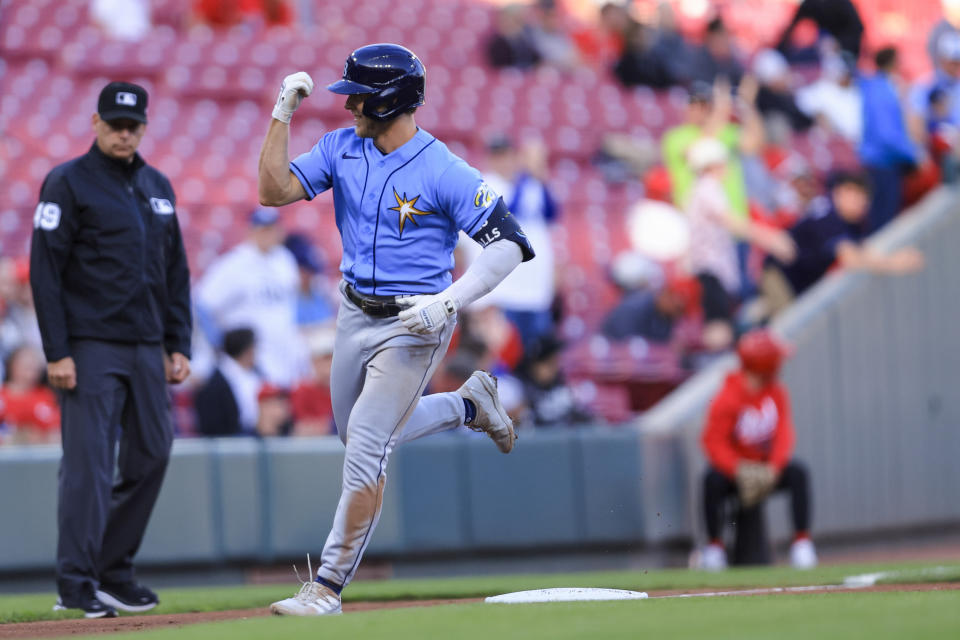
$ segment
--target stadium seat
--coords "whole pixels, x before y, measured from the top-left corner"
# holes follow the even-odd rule
[[[5,252],[24,250],[40,181],[52,165],[85,150],[93,139],[89,121],[99,90],[108,80],[122,77],[146,84],[151,96],[151,125],[141,151],[174,181],[185,226],[192,230],[187,245],[193,266],[200,269],[242,237],[246,224],[238,224],[256,204],[256,159],[279,82],[289,72],[308,70],[319,88],[303,103],[292,131],[291,154],[308,150],[326,130],[351,124],[342,98],[321,89],[338,76],[346,55],[360,43],[391,40],[407,43],[429,68],[426,101],[417,122],[470,161],[482,165],[487,138],[496,133],[543,138],[551,157],[551,185],[563,212],[554,240],[569,316],[562,329],[567,338],[582,338],[594,330],[617,295],[605,274],[612,257],[628,248],[624,212],[643,195],[638,185],[611,187],[590,161],[606,132],[630,133],[655,140],[668,128],[682,121],[687,104],[686,90],[622,89],[605,69],[583,68],[568,72],[546,67],[529,72],[487,67],[483,45],[495,22],[495,7],[469,0],[338,0],[312,3],[313,23],[306,27],[216,29],[189,21],[186,0],[151,0],[153,26],[141,43],[112,42],[90,21],[87,0],[7,0],[0,26],[0,130],[0,179],[5,197],[0,214],[0,244]],[[940,17],[938,3],[915,3],[907,8],[901,0],[857,1],[868,30],[865,46],[894,41],[904,50],[904,66],[913,76],[929,69],[924,40],[929,26]],[[744,0],[723,5],[724,18],[746,51],[772,42],[791,15],[796,3]],[[337,236],[326,231],[332,210],[330,195],[284,209],[285,225],[308,232],[333,260],[340,252]],[[855,150],[845,140],[816,131],[794,138],[792,146],[820,171],[856,163]],[[677,2],[678,20],[684,34],[703,30],[708,2]],[[613,355],[587,354],[585,361],[618,370],[632,353],[608,347]],[[622,391],[600,386],[596,389],[597,405],[622,406]],[[664,367],[666,379],[677,373]],[[800,70],[801,81],[813,72]],[[762,9],[764,21],[754,19]]]

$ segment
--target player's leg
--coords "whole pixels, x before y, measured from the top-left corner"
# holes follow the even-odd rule
[[[338,313],[333,356],[331,365],[330,384],[331,400],[335,424],[341,441],[347,443],[347,436],[354,407],[363,388],[365,375],[364,361],[370,347],[367,343],[375,326],[372,319],[361,312],[353,302],[343,296]],[[341,610],[339,591],[320,583],[317,574],[312,574],[301,586],[299,592],[292,597],[272,603],[270,609],[274,614],[305,616],[339,614]],[[338,508],[338,515],[345,502],[343,487]],[[333,535],[332,530],[327,541],[328,546]],[[340,289],[342,294],[345,283],[341,282]]]
[[[363,388],[366,374],[363,364],[371,350],[369,335],[382,331],[383,321],[371,318],[360,311],[353,302],[343,296],[337,320],[337,328],[331,372],[331,396],[335,423],[342,441],[346,442],[350,414]],[[399,442],[405,442],[464,425],[464,405],[462,397],[455,392],[427,395],[421,398],[401,432]]]
[[[809,536],[810,526],[810,502],[809,475],[806,465],[795,459],[787,464],[782,471],[775,489],[779,491],[784,490],[789,492],[790,496],[792,522],[795,534],[790,553],[792,565],[797,568],[811,568],[816,566],[818,560],[814,546]]]
[[[58,606],[83,609],[87,618],[116,615],[115,610],[97,601],[95,595],[98,578],[100,552],[111,501],[111,487],[114,474],[115,426],[119,421],[127,390],[118,375],[122,368],[121,348],[105,343],[84,340],[71,343],[71,349],[77,372],[77,387],[70,391],[60,392],[62,445],[63,454],[60,465],[58,499],[58,536],[56,574],[59,597]]]
[[[496,379],[484,371],[475,371],[456,393],[433,394],[422,398],[401,433],[399,443],[407,442],[422,437],[461,426],[466,423],[469,428],[487,433],[502,453],[509,453],[513,448],[516,438],[512,422],[499,398]],[[467,420],[469,403],[469,423]]]
[[[346,426],[337,424],[343,438],[347,435],[341,496],[332,527],[325,544],[316,580],[304,584],[297,596],[272,604],[271,611],[285,615],[324,615],[340,613],[339,591],[352,579],[379,518],[386,479],[386,465],[405,423],[415,410],[424,388],[445,354],[453,331],[454,321],[450,320],[439,334],[422,336],[410,334],[399,321],[372,320],[366,317],[354,321],[353,341],[362,346],[356,347],[357,355],[372,354],[366,362],[359,358],[352,360],[364,373],[361,391],[349,411]],[[338,333],[345,333],[347,316],[342,313],[338,322]],[[379,326],[378,339],[370,337],[370,326]],[[335,403],[335,411],[348,411],[343,405],[338,409]],[[350,388],[345,386],[340,390],[347,393]]]
[[[439,334],[417,336],[404,332],[399,321],[391,331],[392,335],[367,363],[363,389],[351,413],[348,428],[349,436],[344,464],[342,493],[333,526],[324,549],[319,576],[339,589],[351,580],[379,518],[389,456],[399,440],[401,431],[418,404],[423,390],[445,354],[455,323],[450,321]]]
[[[340,439],[345,443],[350,415],[363,387],[365,372],[364,366],[366,347],[364,339],[366,334],[371,331],[371,319],[360,311],[350,300],[343,296],[337,318],[334,348],[331,365],[330,384],[331,401],[334,419]]]
[[[462,396],[455,392],[447,392],[423,396],[417,404],[413,412],[401,431],[398,444],[403,443],[444,431],[457,428],[464,424],[465,415],[465,408]]]
[[[129,390],[121,421],[122,427],[119,457],[119,477],[112,490],[110,514],[102,543],[99,598],[116,607],[128,611],[143,611],[153,608],[158,602],[156,595],[147,588],[135,583],[133,559],[142,541],[149,519],[159,495],[169,460],[173,439],[173,429],[161,345],[144,345],[130,346],[131,357],[126,377]]]

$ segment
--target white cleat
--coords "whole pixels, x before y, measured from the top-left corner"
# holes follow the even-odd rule
[[[727,567],[727,558],[725,548],[718,544],[708,544],[702,551],[700,557],[699,568],[708,571],[724,571]]]
[[[298,593],[292,597],[271,604],[270,611],[276,615],[299,616],[312,616],[335,615],[342,613],[340,596],[331,589],[313,579],[312,581],[303,582]],[[308,576],[315,578],[308,553],[307,557],[308,567]],[[299,581],[299,573],[294,565],[294,570]]]
[[[270,607],[271,612],[277,615],[298,616],[313,616],[334,615],[342,613],[340,596],[328,587],[315,581],[304,582],[296,596],[272,603]]]
[[[503,407],[498,396],[496,378],[483,371],[475,371],[457,391],[462,397],[471,401],[476,408],[476,415],[472,422],[467,427],[475,431],[481,431],[487,433],[502,453],[508,453],[512,450],[516,437],[512,421]]]
[[[797,569],[811,569],[817,566],[818,560],[814,545],[810,539],[806,538],[802,538],[793,542],[790,549],[791,565]]]

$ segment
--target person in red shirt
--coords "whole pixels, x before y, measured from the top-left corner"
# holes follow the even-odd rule
[[[12,433],[11,440],[16,443],[30,444],[55,443],[59,441],[60,413],[56,398],[52,390],[43,384],[44,362],[42,355],[32,346],[21,346],[13,351],[6,362],[6,376],[0,392],[0,404],[3,408],[3,420]]]
[[[756,507],[773,491],[789,491],[795,536],[791,549],[791,562],[796,569],[816,566],[816,553],[809,536],[810,516],[810,496],[808,474],[805,465],[793,458],[795,436],[787,389],[778,379],[779,368],[790,350],[769,331],[760,329],[748,332],[738,341],[737,349],[742,367],[729,375],[711,404],[702,437],[702,444],[710,465],[704,479],[704,510],[710,542],[701,555],[701,567],[708,569],[726,568],[726,555],[722,542],[721,531],[727,500],[736,495],[742,510]]]
[[[332,328],[314,330],[307,338],[312,364],[313,374],[310,378],[300,381],[291,394],[292,413],[295,435],[328,435],[336,433],[330,394],[330,380],[335,334]]]
[[[195,18],[200,21],[213,26],[230,26],[241,23],[262,21],[266,26],[289,25],[293,23],[293,11],[286,0],[193,0],[193,13]]]

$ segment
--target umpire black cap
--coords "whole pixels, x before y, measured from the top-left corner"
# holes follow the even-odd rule
[[[146,111],[148,99],[148,94],[144,88],[136,84],[125,82],[111,82],[102,89],[98,101],[98,113],[101,119],[108,121],[119,119],[131,119],[141,123],[147,123]]]

